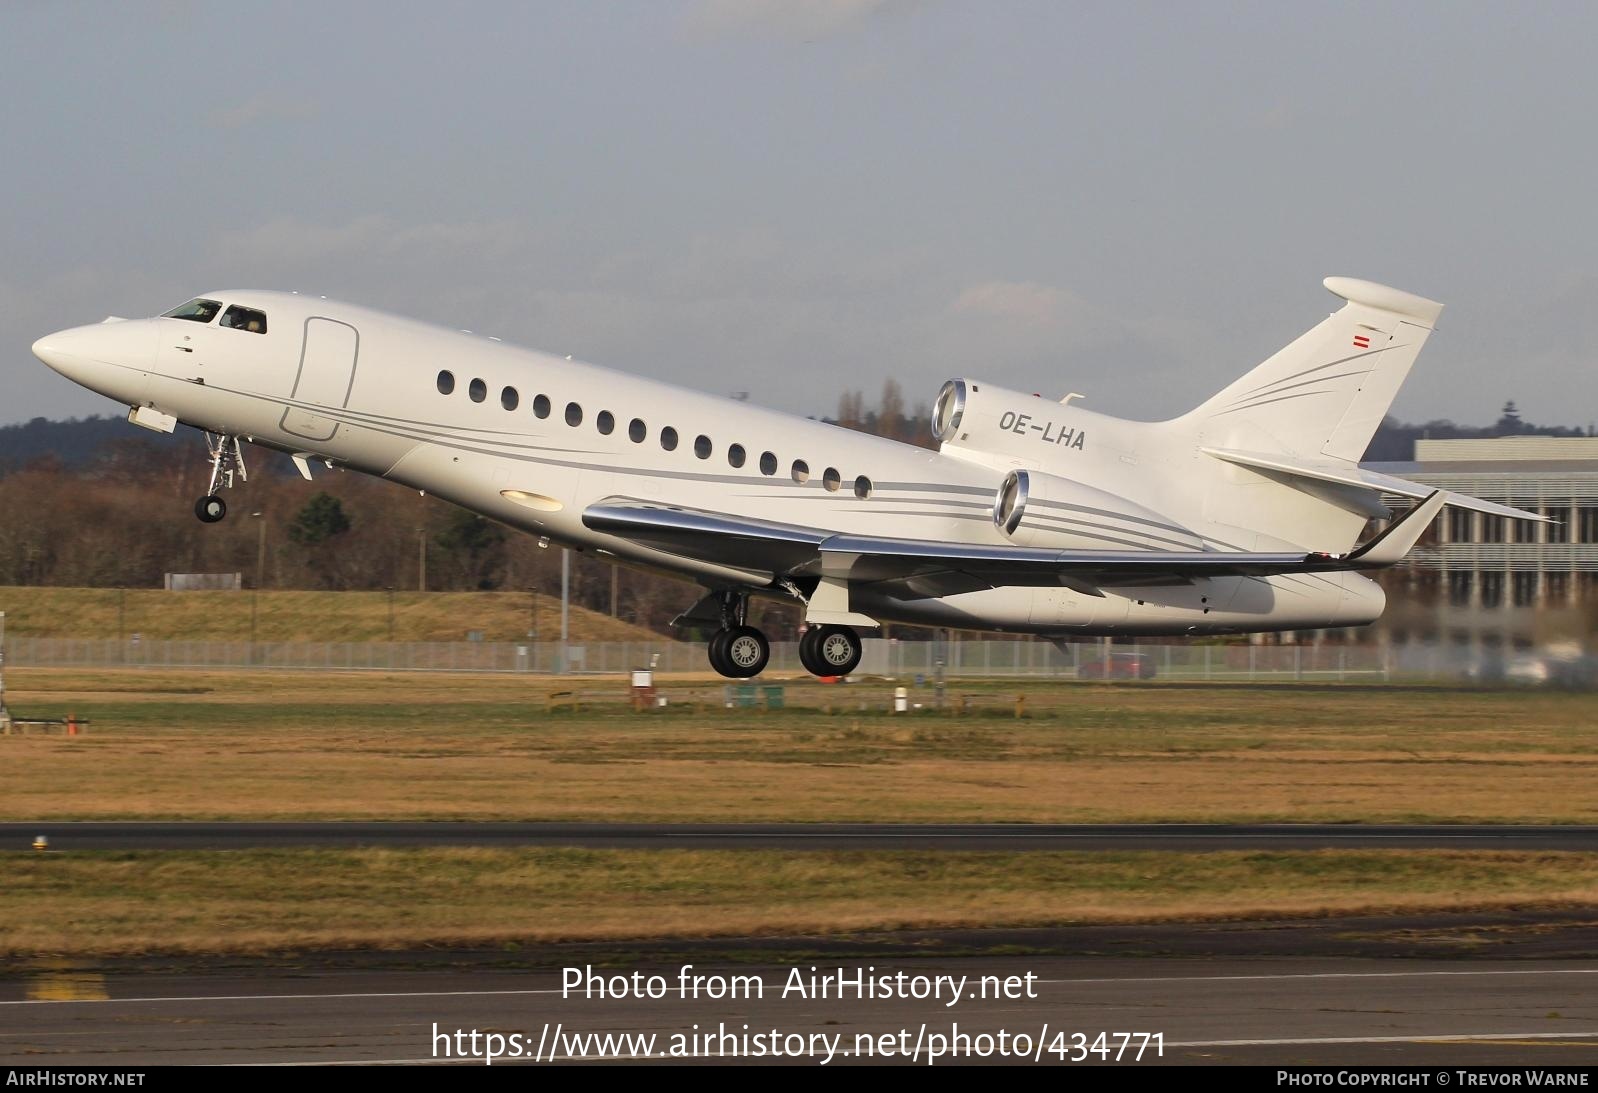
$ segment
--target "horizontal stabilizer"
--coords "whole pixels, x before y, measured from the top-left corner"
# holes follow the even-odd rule
[[[1326,462],[1306,460],[1282,454],[1239,451],[1205,447],[1200,450],[1213,457],[1237,465],[1285,476],[1352,487],[1373,492],[1391,494],[1416,500],[1427,498],[1436,491],[1435,487],[1376,472],[1345,462]],[[1536,513],[1449,491],[1443,491],[1443,504],[1508,518],[1549,522],[1547,518]]]

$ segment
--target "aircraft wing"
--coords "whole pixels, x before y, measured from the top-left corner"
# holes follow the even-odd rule
[[[1105,588],[1186,583],[1201,577],[1257,576],[1385,567],[1401,560],[1432,521],[1446,498],[1437,490],[1377,536],[1348,555],[1297,552],[1157,551],[1038,548],[1001,544],[977,544],[843,534],[826,530],[625,498],[608,498],[583,511],[584,526],[675,554],[744,569],[768,570],[778,577],[875,584],[894,598],[920,598],[993,587],[1065,585],[1096,596]]]

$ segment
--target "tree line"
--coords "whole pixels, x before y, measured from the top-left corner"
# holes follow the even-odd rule
[[[194,519],[190,507],[206,486],[209,467],[197,432],[181,427],[175,437],[140,435],[120,420],[95,417],[82,422],[35,422],[0,429],[0,584],[160,588],[166,572],[239,572],[246,587],[312,589],[532,590],[556,596],[559,592],[561,551],[455,506],[368,476],[320,469],[313,482],[303,480],[284,457],[249,449],[251,480],[226,496],[233,510],[225,521],[205,526]],[[574,552],[570,571],[574,602],[660,631],[700,593],[689,583]],[[836,425],[932,447],[926,405],[907,410],[898,383],[889,380],[873,406],[856,390],[841,395]],[[1526,425],[1511,402],[1495,425],[1476,429],[1438,421],[1415,426],[1387,419],[1373,441],[1368,459],[1409,459],[1416,436],[1587,435],[1583,430]],[[798,612],[765,606],[760,609],[775,638],[798,624]]]

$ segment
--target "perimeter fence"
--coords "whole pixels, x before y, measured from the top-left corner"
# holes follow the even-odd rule
[[[1171,680],[1365,681],[1466,679],[1483,677],[1483,665],[1453,647],[1438,645],[1106,645],[1097,641],[1058,646],[1042,641],[983,640],[932,642],[867,639],[858,674],[904,678],[963,677],[1149,678]],[[205,640],[87,639],[8,636],[4,647],[7,667],[197,669],[243,669],[560,674],[615,674],[649,668],[662,672],[709,672],[704,643],[669,640],[586,644],[488,642],[258,642]],[[801,673],[796,642],[773,642],[768,672]]]

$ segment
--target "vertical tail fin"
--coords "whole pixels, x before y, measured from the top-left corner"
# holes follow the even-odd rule
[[[1346,305],[1209,400],[1179,420],[1195,430],[1202,444],[1216,447],[1278,452],[1309,458],[1330,458],[1356,462],[1361,458],[1435,324],[1443,304],[1374,283],[1350,278],[1326,278],[1325,287],[1346,301]]]

